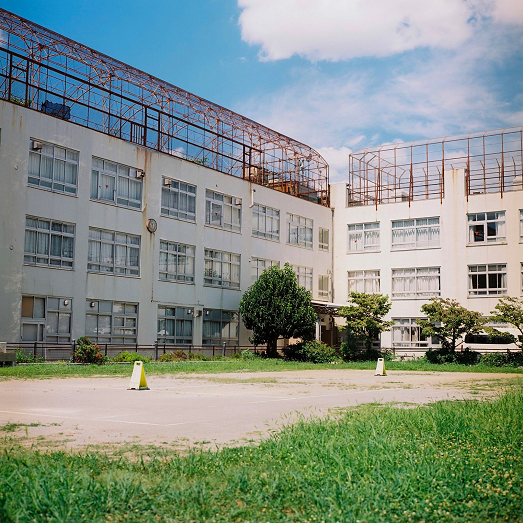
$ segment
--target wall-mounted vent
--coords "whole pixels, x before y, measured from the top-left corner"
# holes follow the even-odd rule
[[[35,150],[42,150],[42,143],[38,141],[33,141],[32,144],[32,149]]]
[[[170,187],[172,183],[171,179],[165,178],[163,180],[163,185],[167,187]]]
[[[232,200],[233,205],[238,206],[242,204],[242,199],[240,198],[233,198],[233,202]]]

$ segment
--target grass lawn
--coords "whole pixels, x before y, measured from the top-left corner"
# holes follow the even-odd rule
[[[102,453],[94,449],[81,453],[53,452],[46,453],[22,449],[8,430],[0,440],[0,521],[5,522],[219,522],[389,522],[393,521],[442,522],[523,522],[523,388],[515,388],[493,401],[465,401],[441,402],[422,407],[367,405],[345,411],[335,419],[303,420],[285,429],[258,445],[222,449],[214,452],[198,449],[183,455],[154,448],[136,448],[124,455]]]
[[[286,371],[316,369],[376,369],[376,362],[329,364],[320,364],[293,362],[288,362],[281,360],[262,359],[252,360],[227,359],[218,361],[202,362],[197,361],[169,363],[153,363],[145,364],[146,374],[157,375],[192,373],[204,374],[209,373],[277,371]],[[132,371],[132,364],[80,365],[57,364],[40,364],[18,365],[14,367],[0,367],[0,380],[21,378],[22,379],[37,379],[58,377],[129,376]],[[466,372],[493,373],[512,373],[523,374],[523,368],[508,367],[497,367],[482,365],[468,365],[448,364],[440,365],[428,363],[422,360],[386,362],[386,369],[395,371]]]

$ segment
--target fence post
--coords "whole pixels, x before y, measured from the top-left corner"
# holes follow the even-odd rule
[[[226,342],[223,342],[222,345],[222,356],[225,357],[226,351]]]
[[[158,341],[156,340],[154,344],[154,358],[156,362],[158,359]]]
[[[36,361],[37,353],[37,343],[35,340],[33,350],[33,357]]]
[[[76,340],[72,339],[71,344],[71,358],[72,362],[74,362],[75,352],[75,341]]]

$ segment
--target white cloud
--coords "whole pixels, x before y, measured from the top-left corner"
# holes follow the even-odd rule
[[[368,56],[389,56],[422,47],[446,49],[456,49],[471,37],[487,18],[503,24],[523,24],[523,2],[519,0],[440,0],[434,1],[402,0],[237,0],[242,11],[239,20],[243,40],[250,44],[261,46],[260,56],[261,60],[275,60],[288,58],[296,54],[313,61],[324,60],[336,61]]]
[[[329,165],[329,175],[331,183],[339,182],[345,180],[347,175],[349,164],[349,155],[353,150],[344,146],[339,148],[331,147],[322,147],[318,148],[318,151],[327,162]]]

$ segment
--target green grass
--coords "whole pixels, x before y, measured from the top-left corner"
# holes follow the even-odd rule
[[[320,364],[293,362],[288,362],[281,360],[259,359],[257,360],[229,360],[205,362],[149,363],[144,367],[148,375],[191,374],[197,373],[201,374],[233,372],[254,372],[285,371],[319,369],[352,369],[371,370],[376,368],[376,362],[361,362],[334,364]],[[37,379],[58,377],[129,376],[132,371],[132,366],[120,364],[94,365],[83,366],[79,365],[57,364],[33,364],[0,368],[0,380],[20,378],[25,379]],[[428,363],[422,360],[386,362],[386,370],[399,371],[461,372],[496,373],[512,373],[523,374],[523,368],[505,367],[494,367],[483,365],[476,365],[470,366],[454,364],[437,365]]]
[[[222,449],[214,452],[197,449],[182,455],[158,449],[137,449],[132,458],[91,451],[84,453],[49,452],[45,453],[13,446],[13,439],[4,438],[4,451],[0,453],[0,521],[5,522],[162,522],[366,522],[519,522],[523,522],[523,388],[508,391],[494,401],[439,402],[425,407],[404,408],[400,406],[366,405],[346,411],[334,419],[301,420],[258,445]]]

